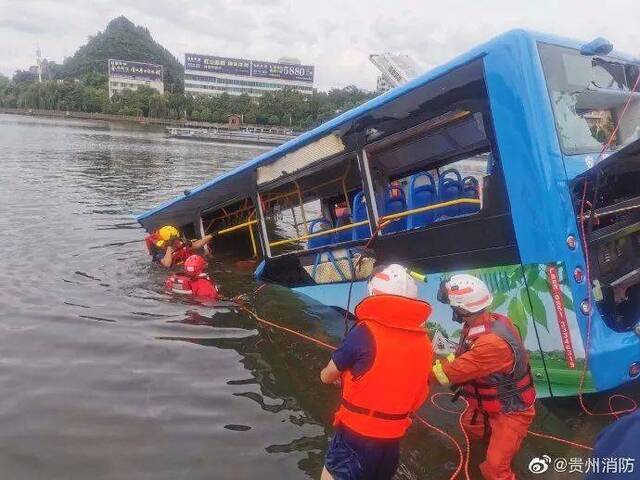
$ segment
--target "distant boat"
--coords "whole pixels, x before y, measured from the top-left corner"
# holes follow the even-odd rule
[[[188,139],[244,145],[255,145],[269,147],[278,146],[296,137],[298,134],[291,129],[287,129],[275,127],[245,127],[240,129],[218,128],[197,128],[175,127],[166,127],[168,137],[175,138]]]

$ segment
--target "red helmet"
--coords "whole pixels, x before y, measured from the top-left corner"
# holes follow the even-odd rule
[[[184,265],[184,269],[186,273],[192,276],[196,276],[201,274],[208,265],[206,261],[199,255],[191,255],[185,260]]]

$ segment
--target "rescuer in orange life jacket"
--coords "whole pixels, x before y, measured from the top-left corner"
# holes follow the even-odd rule
[[[196,249],[206,247],[213,237],[211,234],[205,235],[202,239],[194,240],[185,240],[181,235],[178,229],[172,226],[165,226],[153,232],[144,239],[149,253],[152,257],[153,261],[158,263],[167,268],[184,262],[187,258],[193,254]]]
[[[382,268],[376,268],[368,284],[368,296],[355,307],[356,325],[348,334],[320,375],[322,382],[328,384],[337,382],[342,384],[342,401],[334,419],[335,432],[328,449],[321,479],[370,479],[383,480],[392,478],[398,466],[400,443],[411,423],[409,416],[421,407],[428,395],[428,380],[432,363],[433,350],[424,325],[432,311],[431,305],[418,299],[418,289],[413,279],[402,266],[393,264]]]
[[[511,468],[512,459],[519,449],[535,416],[534,404],[536,395],[530,370],[528,355],[520,335],[509,318],[489,311],[493,298],[486,285],[478,278],[465,274],[458,274],[441,283],[437,299],[452,306],[454,319],[464,325],[455,358],[450,357],[442,364],[438,359],[433,368],[434,377],[442,384],[457,386],[470,405],[462,419],[465,430],[475,439],[488,438],[489,442],[485,461],[479,466],[483,477],[488,480],[512,480],[516,478]]]
[[[208,300],[217,301],[219,298],[218,288],[211,278],[203,271],[207,268],[207,263],[200,255],[192,255],[184,261],[184,271],[170,275],[165,282],[165,287],[168,292],[192,297],[199,300]]]

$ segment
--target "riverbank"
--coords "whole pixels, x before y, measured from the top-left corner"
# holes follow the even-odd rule
[[[215,123],[207,122],[159,118],[136,116],[115,115],[111,114],[53,110],[33,109],[4,108],[0,107],[0,114],[10,114],[28,116],[34,116],[54,118],[77,119],[85,119],[104,121],[111,121],[153,125],[196,128],[227,128],[228,124]],[[245,125],[249,127],[254,125]]]

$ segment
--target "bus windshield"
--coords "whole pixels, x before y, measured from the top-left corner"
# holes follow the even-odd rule
[[[538,47],[554,112],[557,131],[563,153],[570,155],[599,152],[612,134],[621,112],[638,77],[640,69],[638,65],[609,57],[585,56],[575,49],[540,43]],[[611,148],[616,150],[640,137],[640,93],[636,92],[611,144]]]

